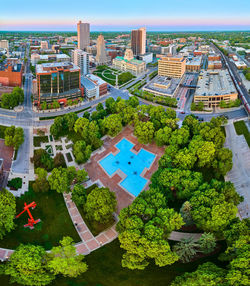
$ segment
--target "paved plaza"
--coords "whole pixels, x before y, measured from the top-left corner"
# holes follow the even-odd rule
[[[156,155],[156,157],[150,169],[146,170],[143,176],[148,181],[144,189],[147,189],[152,175],[158,168],[158,162],[161,157],[164,153],[164,147],[159,147],[154,143],[146,145],[140,144],[137,139],[133,134],[133,129],[130,127],[125,127],[123,131],[119,135],[114,138],[107,137],[104,139],[104,143],[101,149],[94,153],[91,158],[84,166],[84,167],[92,181],[100,181],[106,187],[115,192],[118,203],[118,214],[122,208],[126,207],[131,204],[135,197],[131,194],[122,188],[119,184],[123,179],[122,175],[117,172],[111,177],[107,174],[98,162],[110,153],[116,154],[117,151],[119,151],[115,146],[121,139],[125,138],[134,144],[132,151],[139,152],[142,148]]]

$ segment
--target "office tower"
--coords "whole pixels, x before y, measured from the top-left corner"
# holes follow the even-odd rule
[[[81,75],[87,75],[89,72],[89,55],[88,53],[83,51],[79,49],[76,49],[72,51],[72,62],[79,67],[81,71]]]
[[[41,41],[40,48],[43,50],[48,49],[48,42],[46,41]]]
[[[8,40],[0,40],[0,48],[5,49],[8,51],[9,49],[9,44]]]
[[[90,44],[90,27],[89,23],[82,23],[80,20],[77,24],[77,35],[78,45],[78,49],[84,50],[88,49],[87,48]]]
[[[68,62],[56,62],[52,63],[36,64],[37,94],[34,95],[34,104],[39,106],[41,102],[45,101],[51,103],[56,100],[60,103],[66,103],[69,99],[78,101],[79,97],[83,96],[80,79],[80,68],[72,63]]]
[[[131,37],[131,48],[135,56],[136,55],[142,55],[146,53],[146,28],[141,28],[137,30],[132,30]]]
[[[96,60],[98,65],[102,65],[107,63],[108,61],[108,59],[106,53],[105,47],[105,43],[103,35],[99,35],[97,41],[97,51]]]
[[[167,77],[176,78],[181,78],[185,72],[186,64],[186,59],[183,58],[185,57],[163,57],[162,59],[158,61],[158,75]]]

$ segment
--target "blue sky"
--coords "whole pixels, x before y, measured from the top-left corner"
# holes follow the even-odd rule
[[[167,30],[171,31],[192,30],[250,30],[250,0],[240,0],[236,1],[228,0],[211,0],[207,1],[201,0],[159,0],[155,1],[149,0],[94,0],[90,1],[86,0],[44,0],[40,1],[28,0],[12,0],[8,1],[0,0],[5,2],[0,5],[0,30],[42,30],[46,31],[50,30],[75,31],[77,21],[80,20],[91,23],[91,31],[114,31],[112,30],[124,31],[141,26],[146,26],[148,30],[162,31]]]

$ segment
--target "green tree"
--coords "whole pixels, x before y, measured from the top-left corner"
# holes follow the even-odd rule
[[[185,201],[182,206],[180,210],[180,213],[182,217],[184,222],[185,222],[185,225],[193,225],[194,223],[192,218],[191,211],[192,207],[189,201]]]
[[[185,263],[190,262],[197,254],[199,248],[199,244],[195,242],[193,242],[193,240],[189,238],[190,239],[183,239],[179,242],[174,245],[173,249],[179,257],[180,260]]]
[[[88,174],[85,169],[80,169],[82,170],[78,170],[76,176],[77,182],[80,183],[81,183],[87,179]]]
[[[51,173],[52,174],[48,177],[48,181],[51,189],[56,191],[59,193],[69,192],[70,190],[70,184],[72,183],[69,179],[68,172],[67,174],[67,169],[60,167],[58,168],[54,168]]]
[[[77,141],[73,146],[73,153],[75,157],[76,162],[79,164],[85,163],[90,157],[91,155],[92,149],[90,145],[86,145],[85,141]]]
[[[122,260],[122,266],[131,269],[144,269],[149,264],[149,260],[154,259],[156,265],[161,266],[165,266],[173,263],[178,260],[178,256],[173,252],[171,250],[167,240],[168,235],[174,230],[179,229],[183,224],[181,216],[172,209],[167,209],[166,199],[162,193],[154,189],[149,189],[151,190],[141,192],[139,196],[126,208],[122,209],[119,215],[119,221],[117,225],[118,237],[122,248],[126,250]]]
[[[212,180],[210,184],[206,183],[202,184],[197,191],[194,192],[190,200],[192,207],[191,213],[194,221],[198,227],[208,232],[216,232],[221,233],[227,226],[235,217],[237,212],[237,208],[236,205],[240,202],[240,198],[236,191],[230,187],[227,187],[226,183],[215,181],[217,180]]]
[[[115,98],[110,97],[106,99],[105,103],[106,109],[109,115],[110,114],[114,114],[116,111],[116,103],[114,99]]]
[[[21,244],[14,252],[11,256],[11,259],[7,261],[4,271],[5,274],[11,276],[10,282],[13,283],[15,282],[24,285],[48,285],[51,281],[55,279],[55,276],[48,271],[45,257],[46,253],[44,249],[40,246],[30,245],[23,245]]]
[[[134,108],[138,106],[139,104],[139,99],[135,96],[133,96],[129,98],[128,103],[128,104]]]
[[[172,132],[171,136],[169,140],[169,143],[173,145],[178,145],[183,146],[187,144],[189,140],[189,132],[188,128],[183,127],[181,128],[176,130]]]
[[[180,276],[177,276],[173,282],[172,281],[171,286],[213,286],[226,285],[225,280],[226,270],[223,269],[218,267],[214,264],[210,262],[209,262],[199,265],[199,266],[197,270],[193,272],[187,272]]]
[[[87,198],[87,194],[86,190],[83,185],[77,184],[76,184],[73,189],[72,194],[72,200],[77,206],[82,207],[85,205]]]
[[[197,159],[194,153],[188,149],[186,148],[179,150],[175,156],[173,160],[174,166],[181,169],[188,169],[188,170],[192,169]]]
[[[34,150],[34,156],[31,158],[31,162],[35,164],[34,165],[35,169],[41,167],[39,168],[44,168],[45,170],[50,171],[53,169],[53,160],[48,153],[44,149],[40,148],[41,149]]]
[[[2,239],[6,233],[11,231],[14,227],[14,220],[16,212],[16,203],[14,195],[5,189],[0,190],[0,239]]]
[[[166,126],[167,127],[162,128],[155,132],[155,141],[158,146],[168,145],[167,144],[169,143],[169,139],[170,139],[172,133],[172,129],[171,128]]]
[[[116,136],[117,134],[121,132],[122,128],[122,120],[120,116],[116,114],[112,114],[104,119],[104,126],[108,132],[106,133],[112,137]]]
[[[50,186],[47,180],[47,171],[45,169],[41,168],[37,168],[36,170],[35,168],[35,172],[37,176],[37,177],[32,185],[33,190],[36,192],[45,192],[49,191]]]
[[[87,200],[85,206],[85,210],[87,214],[88,219],[94,221],[96,221],[100,223],[105,223],[111,220],[113,214],[116,210],[117,206],[116,195],[107,188],[96,188],[87,196]]]
[[[15,148],[15,150],[18,150],[20,146],[21,146],[24,141],[24,133],[22,128],[20,127],[11,126],[11,127],[6,128],[5,133],[5,145],[7,146],[11,146]]]
[[[149,122],[141,122],[141,121],[137,124],[136,125],[134,131],[134,135],[137,136],[139,142],[143,144],[146,144],[151,143],[154,137],[154,132],[155,132],[153,123],[148,121]]]
[[[198,172],[194,172],[189,170],[182,170],[174,168],[172,169],[165,169],[161,170],[157,173],[152,176],[151,180],[154,187],[159,187],[166,193],[171,192],[176,193],[177,198],[182,199],[190,198],[193,194],[194,191],[198,189],[203,180],[202,174]]]
[[[76,121],[78,118],[77,114],[75,112],[72,112],[68,113],[64,115],[64,119],[66,122],[67,127],[69,131],[73,131],[74,130],[74,126]]]
[[[207,254],[211,253],[215,249],[216,245],[216,239],[213,233],[203,233],[198,242],[200,246],[200,249],[202,253]]]
[[[76,247],[74,245],[73,239],[69,237],[65,237],[60,241],[60,245],[52,248],[50,253],[47,254],[48,263],[47,266],[48,268],[54,275],[61,274],[65,277],[76,277],[83,273],[87,271],[87,265],[84,261],[83,263],[84,256],[82,255],[78,255],[76,251]]]
[[[232,169],[233,165],[232,159],[233,155],[232,156],[232,151],[226,148],[222,148],[218,150],[217,150],[215,154],[215,157],[212,163],[212,167],[213,167],[216,173],[216,174],[224,176]]]

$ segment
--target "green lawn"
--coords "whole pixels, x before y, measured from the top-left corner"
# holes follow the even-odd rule
[[[40,218],[42,222],[36,225],[35,229],[31,230],[28,228],[24,228],[23,225],[27,223],[28,217],[27,213],[22,214],[16,221],[16,228],[5,236],[3,240],[0,240],[0,247],[14,249],[21,243],[30,243],[40,245],[50,250],[53,245],[57,245],[63,236],[71,236],[75,242],[79,242],[80,239],[77,233],[69,215],[62,194],[59,194],[53,191],[49,191],[48,193],[36,193],[30,188],[29,192],[17,199],[17,214],[21,212],[25,202],[30,204],[33,200],[37,203],[37,207],[31,211],[34,219]]]
[[[246,125],[244,121],[242,120],[240,121],[234,122],[234,125],[237,135],[244,135],[245,138],[247,143],[248,143],[249,148],[250,146],[250,134]]]
[[[132,286],[165,286],[170,285],[171,281],[178,275],[180,275],[187,271],[192,272],[202,263],[209,261],[213,262],[224,268],[225,264],[217,260],[219,253],[213,255],[209,257],[203,258],[189,264],[176,263],[172,265],[164,267],[159,267],[152,264],[142,271],[140,270],[133,271],[121,267],[121,259],[123,252],[120,248],[118,240],[116,240],[111,243],[97,250],[86,256],[86,261],[88,265],[88,271],[76,279],[74,279],[59,277],[49,285],[58,286]],[[8,276],[0,276],[1,282],[1,286],[8,286]],[[225,250],[224,243],[221,252]],[[18,284],[11,284],[14,286],[18,286]]]

